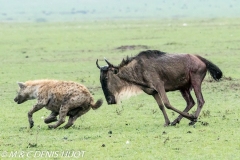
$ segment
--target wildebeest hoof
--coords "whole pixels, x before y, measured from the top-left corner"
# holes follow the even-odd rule
[[[180,121],[177,119],[175,119],[171,124],[171,126],[176,126],[174,125],[179,124]]]
[[[34,122],[32,122],[34,121],[30,122],[30,127],[31,129],[34,125]]]
[[[194,119],[194,120],[189,123],[189,125],[193,125],[197,122],[197,118]]]
[[[175,125],[180,123],[176,121],[175,123],[175,121],[171,123],[171,126],[177,126]]]
[[[195,115],[191,114],[190,115],[193,120],[196,119]]]
[[[164,127],[168,127],[170,123],[166,123],[165,122]]]
[[[196,116],[191,114],[190,117],[189,119],[188,117],[189,120],[197,122],[195,121],[197,121],[197,117]]]

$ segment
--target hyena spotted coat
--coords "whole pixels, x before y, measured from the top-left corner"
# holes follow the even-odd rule
[[[25,83],[21,82],[17,82],[20,88],[18,94],[15,98],[14,101],[19,104],[32,99],[37,99],[37,103],[33,107],[28,113],[28,117],[30,126],[31,129],[34,125],[32,117],[33,113],[45,107],[47,109],[51,111],[51,113],[48,117],[43,120],[47,124],[52,122],[57,121],[54,125],[49,125],[49,128],[56,128],[65,122],[66,116],[70,116],[68,122],[63,128],[68,128],[73,125],[76,119],[82,115],[88,112],[91,108],[95,110],[101,106],[103,102],[100,98],[95,104],[93,98],[88,89],[84,86],[80,84],[71,81],[49,80],[34,80],[32,81],[26,81]],[[59,114],[59,120],[56,119]]]

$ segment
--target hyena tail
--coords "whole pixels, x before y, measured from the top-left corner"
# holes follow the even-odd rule
[[[104,100],[101,99],[97,100],[98,101],[94,104],[95,103],[91,103],[91,105],[90,105],[93,110],[95,110],[99,108],[103,103],[103,101]]]

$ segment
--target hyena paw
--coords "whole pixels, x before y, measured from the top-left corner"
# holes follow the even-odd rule
[[[49,129],[53,129],[58,128],[54,125],[48,125],[48,127]]]
[[[73,125],[68,125],[68,124],[64,126],[64,129],[67,129]]]

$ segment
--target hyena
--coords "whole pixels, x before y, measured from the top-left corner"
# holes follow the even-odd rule
[[[49,128],[56,128],[65,122],[66,116],[70,116],[68,122],[64,127],[66,129],[73,125],[73,124],[77,118],[86,113],[92,108],[94,110],[99,108],[103,102],[100,98],[95,104],[93,98],[91,94],[88,89],[84,86],[80,84],[71,81],[49,80],[35,80],[31,81],[26,81],[25,83],[21,82],[17,82],[20,88],[17,95],[14,100],[16,103],[20,104],[28,100],[37,99],[37,103],[33,107],[28,113],[28,117],[30,126],[31,129],[34,125],[32,117],[33,113],[45,107],[47,109],[51,111],[51,113],[48,117],[43,120],[47,124],[52,122],[57,121],[54,125],[49,125]],[[56,119],[59,114],[59,120]]]

